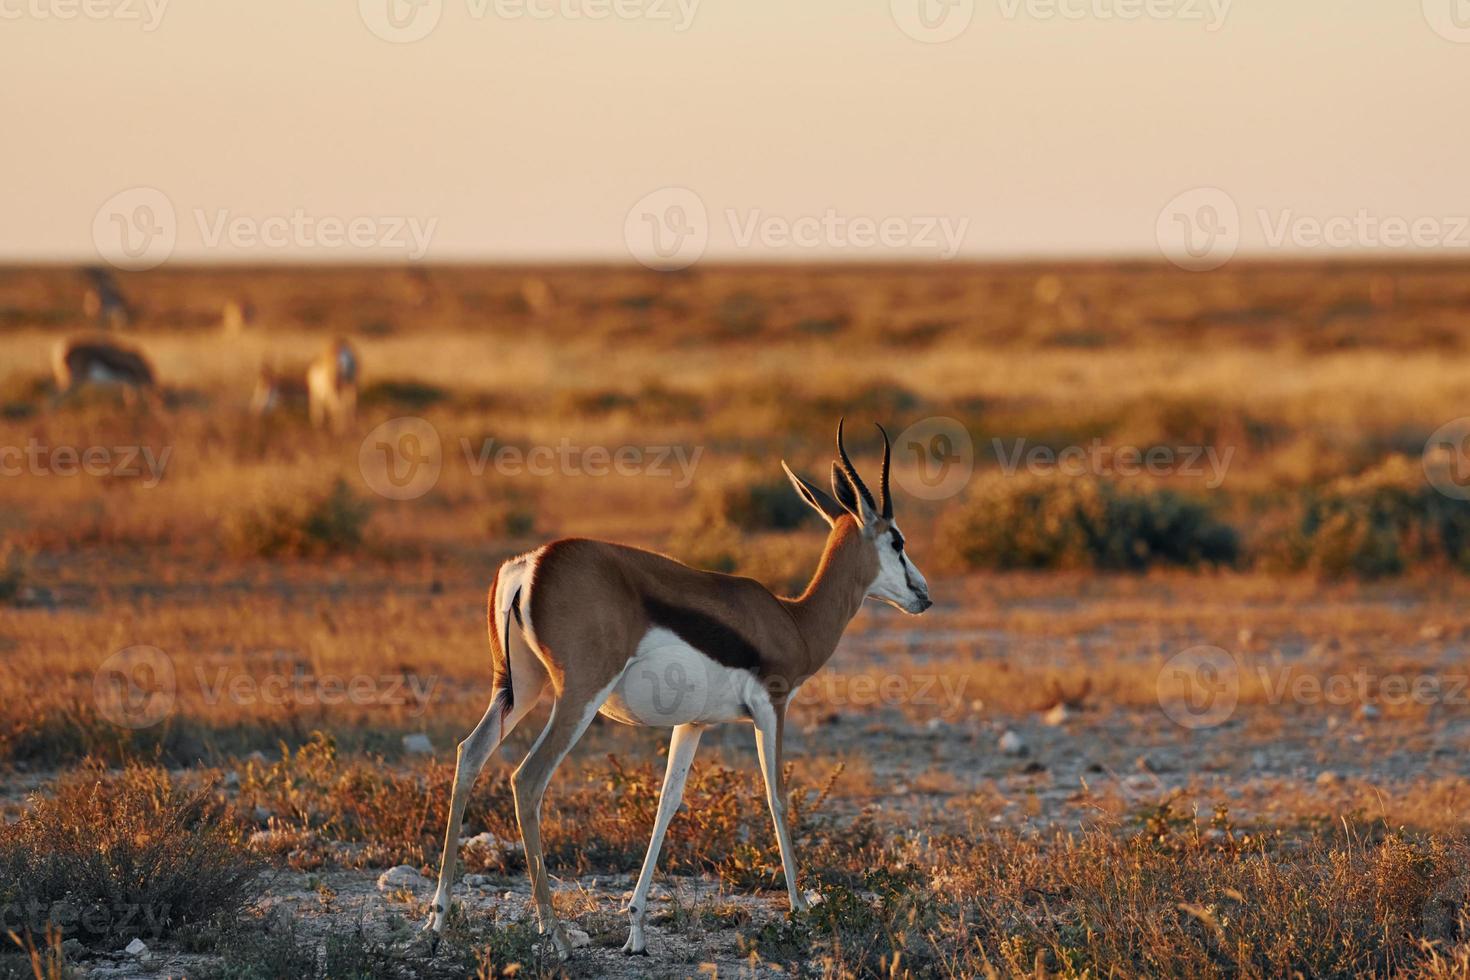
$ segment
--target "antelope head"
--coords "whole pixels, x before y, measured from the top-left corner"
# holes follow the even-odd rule
[[[864,545],[873,550],[871,566],[878,570],[866,592],[867,596],[884,602],[906,613],[918,615],[932,606],[926,580],[905,551],[905,540],[895,521],[890,486],[891,446],[886,431],[878,424],[885,445],[877,501],[859,475],[845,448],[843,437],[843,423],[839,422],[837,437],[837,460],[832,463],[831,495],[793,472],[783,460],[782,466],[800,496],[834,528],[845,518],[855,521]]]

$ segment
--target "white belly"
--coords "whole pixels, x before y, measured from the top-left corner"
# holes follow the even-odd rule
[[[657,626],[647,633],[599,713],[620,722],[637,725],[670,726],[695,722],[712,723],[750,719],[750,706],[767,701],[767,694],[757,678],[748,671],[724,667],[680,639],[671,631]]]

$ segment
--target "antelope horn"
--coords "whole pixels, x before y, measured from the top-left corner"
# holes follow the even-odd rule
[[[893,507],[890,490],[891,444],[886,431],[881,424],[875,423],[883,437],[884,445],[884,452],[881,473],[879,499],[881,517],[890,522],[893,518]]]
[[[859,494],[860,500],[869,513],[877,510],[876,504],[870,492],[859,476],[846,451],[843,440],[843,430],[844,420],[840,419],[837,435],[837,447],[843,470]]]

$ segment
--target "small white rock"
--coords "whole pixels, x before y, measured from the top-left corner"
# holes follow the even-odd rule
[[[1049,726],[1057,727],[1064,724],[1071,716],[1071,712],[1065,703],[1058,703],[1043,714],[1043,722]]]
[[[572,948],[581,948],[590,944],[591,938],[589,934],[582,930],[570,927],[567,931],[567,938]]]
[[[135,938],[125,947],[125,952],[130,955],[137,957],[141,957],[148,952],[148,947],[141,939]]]
[[[434,751],[433,743],[425,733],[414,733],[403,736],[401,740],[403,749],[407,754],[422,755],[431,755]]]
[[[998,741],[998,748],[1004,754],[1014,756],[1024,755],[1027,751],[1027,746],[1020,736],[1012,730],[1007,729],[1003,732]]]
[[[809,906],[814,907],[824,902],[824,896],[819,892],[815,890],[808,890],[803,894]]]
[[[380,891],[387,892],[406,888],[411,890],[427,888],[430,883],[416,868],[406,865],[399,865],[384,871],[377,880],[377,886]]]
[[[1321,786],[1336,785],[1340,780],[1338,774],[1330,770],[1323,770],[1316,778],[1316,783]]]

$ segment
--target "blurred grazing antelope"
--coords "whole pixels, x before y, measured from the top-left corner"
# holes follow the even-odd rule
[[[345,339],[337,339],[303,370],[281,371],[271,364],[262,364],[251,403],[252,413],[261,416],[271,414],[284,405],[306,403],[312,425],[320,428],[330,423],[335,431],[341,432],[351,425],[355,417],[358,382],[358,361],[355,351]]]
[[[830,495],[781,464],[796,491],[831,526],[820,563],[807,589],[798,598],[779,598],[752,579],[698,570],[659,554],[598,540],[562,539],[502,564],[490,589],[488,612],[493,698],[477,727],[460,743],[439,879],[428,924],[436,943],[449,911],[463,813],[472,784],[494,750],[549,689],[554,702],[548,722],[511,780],[541,932],[550,935],[560,958],[570,955],[568,938],[554,916],[539,828],[541,800],[552,774],[598,713],[625,724],[673,728],[665,777],[648,851],[628,908],[631,933],[622,951],[633,955],[647,952],[643,927],[650,884],[666,828],[678,807],[701,733],[710,724],[751,722],[792,909],[807,907],[798,886],[782,771],[783,719],[797,688],[825,664],[865,598],[872,597],[913,615],[931,607],[926,581],[906,555],[889,489],[890,449],[886,432],[879,498],[876,503],[848,457],[839,423]]]
[[[152,365],[141,351],[106,338],[71,338],[57,343],[53,350],[53,372],[56,388],[55,402],[72,393],[81,385],[115,385],[120,387],[126,402],[131,405],[140,392],[151,395],[155,392],[156,379]]]
[[[87,281],[87,287],[83,297],[83,307],[85,314],[103,328],[121,329],[129,325],[133,318],[133,312],[110,272],[104,268],[92,266],[84,269],[83,274]]]

